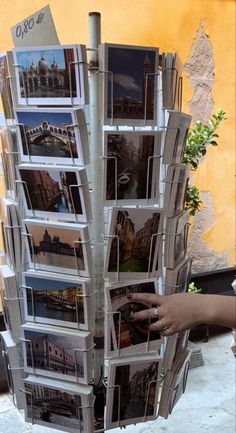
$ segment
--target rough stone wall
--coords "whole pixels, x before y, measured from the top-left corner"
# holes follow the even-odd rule
[[[210,118],[214,103],[212,96],[212,90],[214,78],[214,65],[213,50],[208,37],[205,32],[204,22],[201,22],[192,46],[189,57],[184,65],[184,69],[188,74],[188,76],[193,93],[192,98],[189,104],[190,111],[193,117],[193,124],[198,120],[205,122]]]
[[[223,268],[227,268],[229,260],[227,253],[217,253],[211,248],[207,244],[204,240],[204,233],[208,233],[214,226],[214,211],[211,199],[210,193],[201,191],[201,198],[204,204],[204,206],[198,214],[193,220],[191,227],[188,245],[189,253],[193,257],[192,268],[192,273],[202,272],[206,272],[212,270]]]
[[[190,111],[193,117],[193,124],[198,120],[205,122],[211,117],[214,102],[212,96],[212,91],[214,80],[214,63],[213,50],[209,39],[205,31],[205,23],[201,22],[192,46],[190,54],[183,68],[188,74],[189,81],[193,92],[191,101],[189,103]],[[228,267],[229,259],[227,253],[219,253],[210,248],[204,240],[204,236],[214,225],[214,210],[210,192],[206,192],[200,191],[204,206],[196,215],[193,219],[189,239],[189,254],[193,257],[192,270],[193,273],[202,272]],[[204,162],[204,157],[201,162]]]

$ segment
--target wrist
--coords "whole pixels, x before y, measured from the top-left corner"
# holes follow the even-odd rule
[[[213,322],[214,320],[214,310],[211,308],[210,295],[196,294],[194,294],[197,308],[196,309],[196,320],[198,325],[205,324],[209,324]]]

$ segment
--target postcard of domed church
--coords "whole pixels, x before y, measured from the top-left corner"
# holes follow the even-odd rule
[[[25,48],[15,48],[13,52],[16,74],[16,80],[18,103],[21,105],[82,105],[88,103],[86,53],[86,49],[84,45],[74,45],[70,46],[56,46]]]
[[[27,250],[27,255],[26,259],[28,261],[26,270],[31,269],[46,271],[51,271],[60,273],[80,276],[85,277],[90,277],[92,264],[91,249],[89,239],[88,225],[74,223],[74,224],[51,221],[47,221],[38,219],[25,219],[23,221],[25,228],[25,232],[21,235],[25,239]]]

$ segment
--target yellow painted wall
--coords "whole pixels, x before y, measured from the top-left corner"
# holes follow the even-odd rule
[[[201,22],[205,20],[205,28],[213,48],[215,63],[215,81],[213,89],[214,111],[219,107],[224,109],[227,113],[228,120],[221,126],[220,133],[219,147],[210,149],[196,176],[197,185],[201,190],[210,191],[214,208],[215,223],[204,235],[204,239],[209,247],[213,248],[217,252],[227,252],[229,256],[229,266],[233,265],[235,261],[234,253],[235,235],[235,197],[234,182],[235,160],[235,43],[235,0],[103,0],[51,0],[50,5],[61,44],[80,43],[88,44],[88,34],[87,27],[89,11],[99,11],[102,15],[102,42],[108,42],[141,45],[159,46],[162,51],[177,51],[184,63],[187,59],[191,49],[192,43]],[[0,24],[0,51],[13,48],[9,28],[47,4],[42,0],[14,0],[8,1],[0,0],[1,19]],[[183,111],[188,111],[188,102],[191,98],[192,91],[188,83],[188,78],[184,79]]]

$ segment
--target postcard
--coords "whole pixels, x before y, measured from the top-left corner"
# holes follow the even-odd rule
[[[3,245],[4,251],[6,255],[8,264],[15,272],[19,272],[22,270],[23,258],[23,246],[20,235],[22,226],[19,215],[18,208],[15,201],[8,199],[4,197],[0,197],[1,228],[2,230]]]
[[[178,341],[178,334],[174,334],[174,335],[169,336],[166,338],[165,345],[164,349],[163,356],[162,370],[165,375],[168,370],[171,370],[174,359],[175,359],[176,349]]]
[[[181,111],[182,97],[182,64],[179,57],[177,53],[162,53],[161,58],[162,58],[161,62],[162,78],[162,90],[163,108],[172,110],[176,109],[177,111]]]
[[[86,58],[86,47],[83,45],[60,45],[56,46],[51,46],[24,48],[17,48],[13,49],[13,53],[16,72],[16,82],[18,102],[19,105],[83,105],[88,103],[87,75]]]
[[[120,356],[155,351],[158,355],[162,340],[158,332],[149,332],[149,326],[153,322],[149,320],[143,321],[131,321],[131,315],[132,313],[150,308],[150,306],[141,302],[131,300],[126,297],[132,293],[156,293],[156,280],[152,279],[147,279],[140,281],[135,281],[125,284],[116,284],[105,288],[106,304],[107,326],[105,329],[105,346],[106,356]]]
[[[179,333],[178,334],[177,342],[175,350],[174,362],[179,358],[180,354],[181,353],[186,350],[188,345],[188,341],[190,330],[186,330]]]
[[[165,181],[166,187],[165,185],[164,200],[164,209],[167,217],[172,217],[183,211],[185,199],[189,176],[189,169],[188,165],[184,164],[172,164],[174,165],[169,165],[167,169],[167,173]]]
[[[18,342],[21,335],[20,330],[20,326],[22,322],[22,318],[20,302],[20,295],[16,275],[11,269],[8,265],[2,265],[0,268],[1,295],[1,298],[6,329],[8,329],[11,331],[14,341]]]
[[[81,222],[85,223],[91,219],[91,210],[88,183],[87,177],[85,169],[73,169],[67,166],[60,166],[28,164],[22,164],[17,166],[18,176],[21,182],[21,187],[19,190],[24,200],[24,207],[26,212],[26,216],[53,218],[60,220],[65,220],[73,222]]]
[[[134,424],[138,422],[142,422],[156,418],[158,392],[161,367],[161,359],[154,355],[148,356],[118,359],[109,361],[107,388],[106,409],[106,429],[124,426],[130,424]]]
[[[160,256],[162,241],[162,225],[163,215],[162,210],[155,208],[144,208],[112,207],[111,219],[108,236],[105,270],[105,277],[115,281],[122,281],[156,277],[160,271]]]
[[[163,163],[166,164],[181,163],[183,159],[183,155],[185,147],[189,127],[191,122],[192,116],[181,112],[171,111],[173,112],[169,112],[169,116],[166,131],[164,144]]]
[[[177,359],[185,353],[188,345],[189,332],[191,331],[187,330],[186,330],[168,337],[166,338],[166,342],[163,359],[162,370],[163,372],[167,372],[168,370],[172,370],[172,367]]]
[[[173,210],[173,203],[171,205],[171,197],[173,202],[173,195],[172,189],[173,191],[173,185],[175,170],[177,165],[168,165],[166,170],[165,171],[165,177],[163,181],[164,185],[164,201],[163,205],[165,212],[167,216],[172,216]]]
[[[15,76],[13,56],[11,51],[6,51],[8,52],[0,53],[0,91],[2,103],[6,124],[10,125],[13,124],[14,118],[14,114],[13,109],[16,103],[16,89]]]
[[[181,293],[186,291],[189,283],[190,278],[191,266],[192,259],[187,257],[183,260],[173,269],[168,269],[166,270],[165,281],[165,295],[169,295],[175,293]]]
[[[3,173],[3,177],[5,193],[6,198],[16,199],[16,182],[15,184],[16,176],[16,172],[15,167],[18,162],[18,155],[16,141],[16,135],[14,127],[9,127],[5,128],[0,128],[0,138],[1,146],[0,144]]]
[[[47,272],[33,271],[23,272],[23,279],[21,287],[23,291],[24,301],[25,320],[37,323],[42,323],[84,330],[89,330],[93,328],[93,317],[94,301],[91,280],[87,278],[70,277],[69,275],[57,275]]]
[[[24,219],[25,231],[22,235],[25,240],[27,248],[27,254],[29,263],[28,267],[33,268],[37,270],[50,271],[66,274],[71,274],[84,277],[89,277],[91,273],[92,262],[90,240],[88,230],[88,226],[80,224],[61,223],[36,219]]]
[[[89,158],[88,139],[86,120],[83,109],[61,108],[29,108],[19,108],[15,110],[15,115],[17,126],[17,135],[20,157],[22,162],[69,164],[84,165],[88,163]]]
[[[186,193],[189,177],[189,166],[185,164],[178,164],[177,168],[176,168],[173,187],[173,212],[175,215],[182,211],[184,207],[184,205]]]
[[[80,383],[88,384],[92,378],[92,336],[91,332],[75,330],[57,327],[49,325],[32,323],[26,323],[21,326],[23,334],[23,342],[24,366],[27,373],[32,373]]]
[[[2,331],[0,335],[2,337],[0,338],[2,345],[2,357],[4,364],[5,368],[5,372],[7,376],[7,380],[9,387],[9,391],[11,392],[14,404],[16,404],[18,409],[23,409],[24,407],[21,390],[22,386],[22,379],[26,376],[24,372],[23,364],[21,361],[19,346],[15,343],[9,330],[5,331]]]
[[[104,136],[105,188],[104,186],[104,200],[106,205],[136,204],[153,204],[158,201],[159,189],[160,151],[161,143],[161,132],[143,132],[121,131],[117,132],[105,131]]]
[[[167,418],[171,414],[174,407],[181,396],[185,392],[190,364],[190,359],[191,351],[188,349],[186,349],[181,351],[172,366],[171,370],[167,371],[165,377],[158,411],[158,415]]]
[[[156,112],[157,82],[159,54],[158,48],[111,44],[104,44],[102,47],[101,59],[104,79],[104,124],[113,125],[122,125],[143,126],[156,124]]]
[[[167,218],[165,235],[164,258],[164,264],[168,269],[172,269],[185,257],[187,250],[187,243],[189,224],[189,211],[184,211],[176,216],[171,218]]]
[[[86,433],[93,430],[93,398],[92,387],[84,385],[70,383],[43,377],[31,376],[24,380],[25,410],[25,418],[26,422],[32,422],[43,426],[73,433]]]

